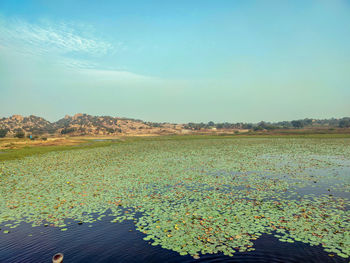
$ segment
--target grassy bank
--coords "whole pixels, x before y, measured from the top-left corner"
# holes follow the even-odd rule
[[[147,137],[122,137],[118,139],[112,138],[110,139],[104,138],[100,141],[97,141],[101,138],[92,138],[84,139],[83,137],[75,138],[69,138],[72,140],[76,139],[77,144],[71,145],[48,145],[46,146],[33,144],[16,149],[0,149],[0,161],[16,159],[38,154],[43,154],[54,151],[64,151],[81,149],[85,149],[110,146],[110,145],[118,143],[133,143],[141,141],[176,141],[191,140],[230,139],[234,138],[238,139],[243,138],[305,138],[323,139],[330,138],[350,138],[350,133],[343,134],[339,133],[335,134],[320,134],[318,133],[314,134],[310,133],[290,134],[277,134],[255,133],[246,133],[248,134],[224,135],[226,134],[216,135],[175,135]]]
[[[16,149],[0,149],[0,161],[10,160],[17,159],[33,155],[43,154],[54,151],[67,151],[71,150],[84,149],[100,147],[104,147],[116,143],[114,140],[104,141],[85,140],[79,144],[73,145],[62,145],[40,146],[27,146],[22,148]]]

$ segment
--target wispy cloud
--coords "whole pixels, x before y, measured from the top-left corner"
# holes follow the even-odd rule
[[[54,69],[57,74],[60,72],[71,77],[73,73],[82,80],[87,79],[93,79],[98,82],[102,81],[106,84],[114,86],[121,83],[126,83],[136,85],[148,83],[149,85],[154,84],[155,78],[145,76],[126,71],[121,65],[117,65],[113,68],[104,64],[104,59],[119,52],[125,48],[123,43],[111,43],[96,36],[90,26],[86,26],[62,23],[53,23],[47,21],[33,24],[19,19],[5,19],[0,17],[0,57],[8,62],[15,68],[13,64],[15,60],[20,65],[32,65],[28,67],[21,66],[22,70],[29,72],[34,76],[39,75],[43,68],[48,69]],[[35,73],[35,65],[38,67],[39,73]]]
[[[95,56],[105,55],[110,52],[113,52],[116,47],[108,42],[91,37],[84,37],[78,32],[77,32],[72,28],[63,23],[57,25],[43,24],[31,24],[21,20],[13,20],[9,21],[2,21],[0,25],[0,40],[3,46],[9,46],[13,47],[14,45],[28,51],[33,51],[33,48],[38,54],[46,53],[63,54],[76,53],[82,53]],[[121,43],[116,44],[121,46]]]

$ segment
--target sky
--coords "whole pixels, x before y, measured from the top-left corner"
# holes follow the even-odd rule
[[[289,120],[307,118],[325,118],[350,116],[350,1],[346,0],[216,0],[185,0],[169,1],[165,0],[133,1],[106,0],[96,1],[84,0],[36,1],[0,0],[0,117],[7,117],[15,114],[40,116],[52,121],[77,113],[135,118],[147,121],[184,123],[189,122],[248,122]]]

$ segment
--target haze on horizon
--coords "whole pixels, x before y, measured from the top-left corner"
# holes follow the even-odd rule
[[[275,121],[309,118],[325,118],[350,116],[350,2],[345,0],[299,1],[208,1],[82,1],[21,1],[1,0],[0,8],[0,117],[16,114],[40,116],[52,121],[80,112],[95,115],[107,115],[163,122],[242,122]]]

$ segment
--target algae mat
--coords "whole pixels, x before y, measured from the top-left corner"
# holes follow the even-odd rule
[[[65,219],[71,219],[89,224],[108,215],[113,217],[112,221],[117,223],[126,220],[133,220],[138,230],[146,234],[145,241],[177,252],[181,255],[190,255],[196,258],[201,254],[220,253],[231,256],[235,253],[254,250],[254,242],[263,234],[274,234],[282,243],[299,241],[312,245],[322,245],[325,251],[346,258],[350,257],[350,213],[349,209],[350,173],[350,139],[254,138],[213,139],[144,141],[116,144],[108,147],[49,153],[0,163],[0,234],[11,235],[11,230],[23,222],[31,223],[33,227],[43,225],[58,227],[63,231],[69,231],[70,226]]]

